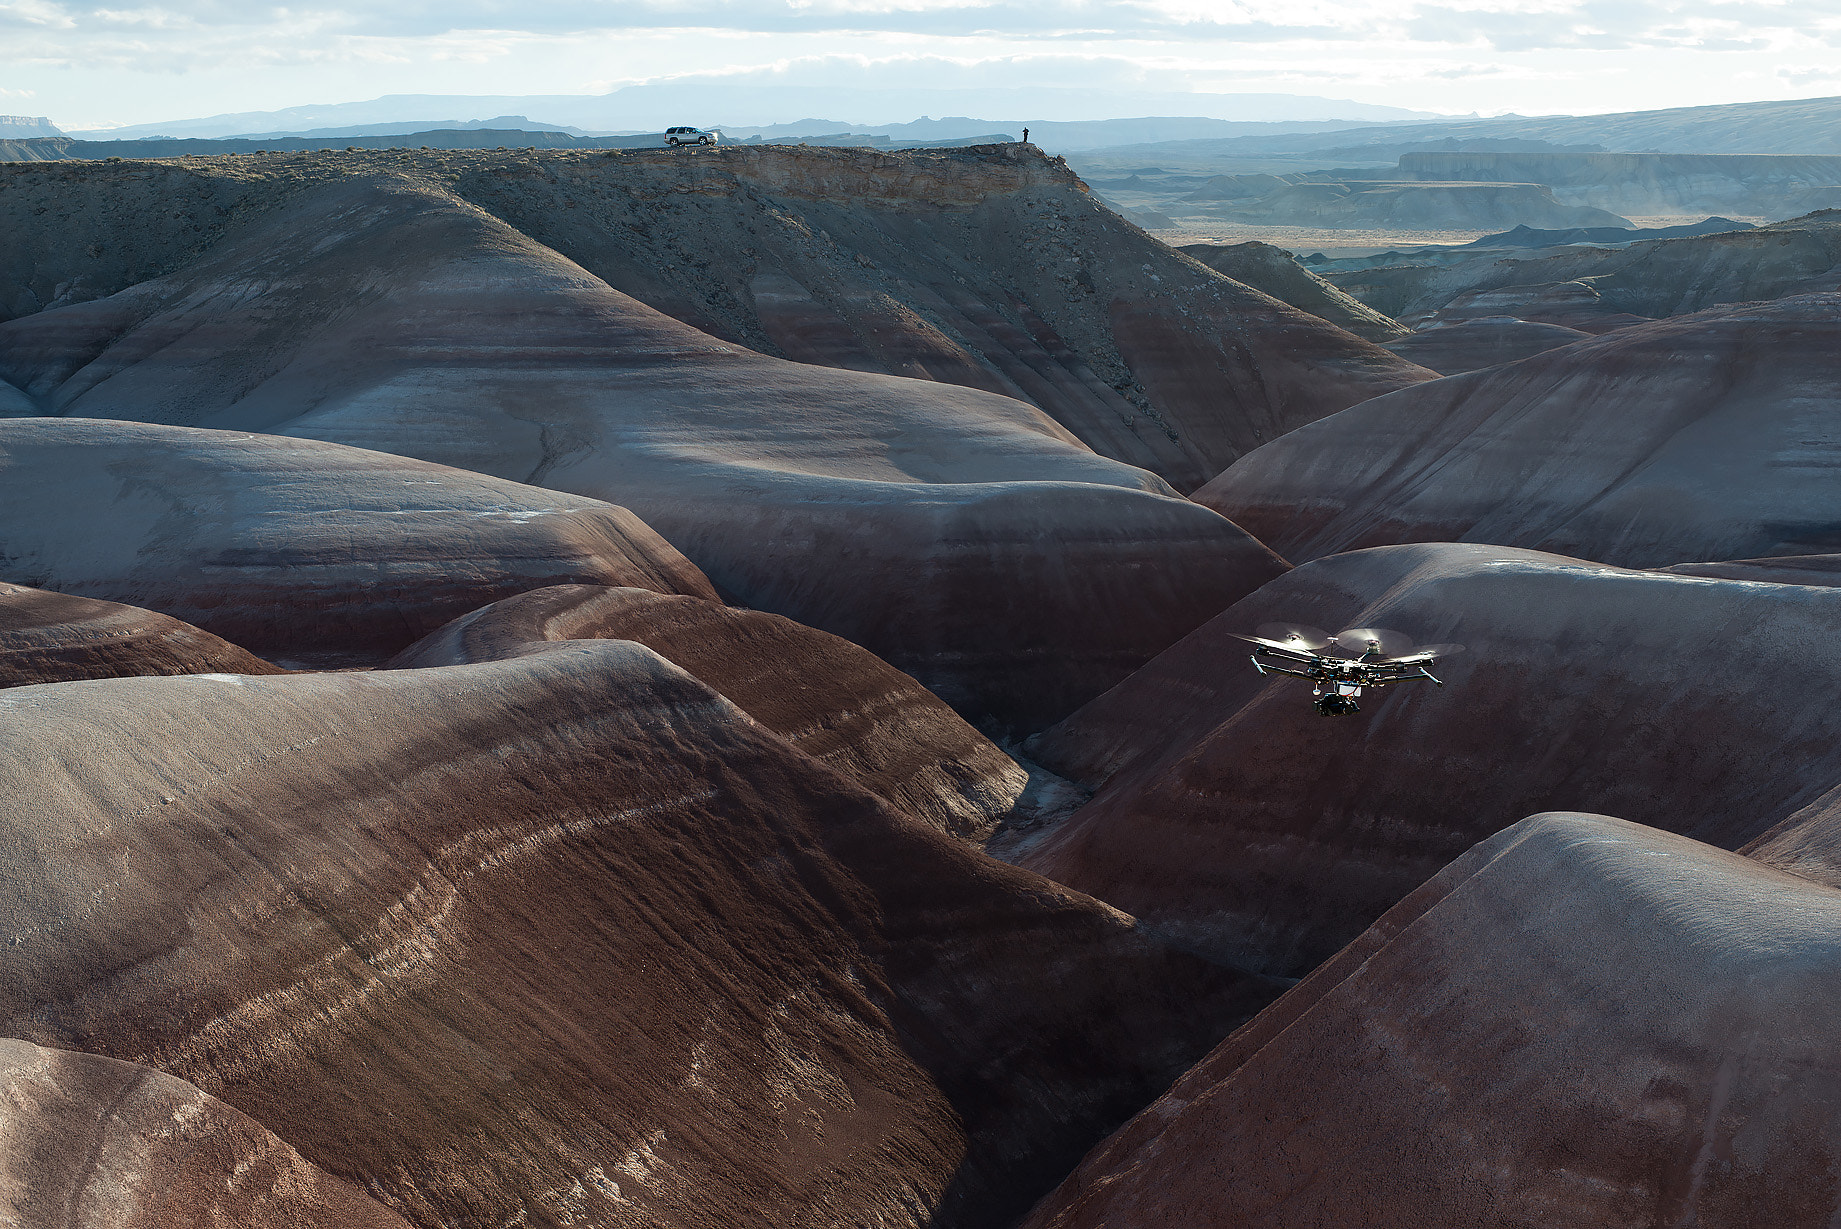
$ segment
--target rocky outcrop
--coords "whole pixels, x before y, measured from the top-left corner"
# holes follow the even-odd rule
[[[1374,400],[1252,453],[1195,495],[1295,560],[1396,542],[1461,540],[1533,548],[1630,566],[1834,551],[1841,511],[1831,477],[1837,445],[1822,428],[1841,369],[1841,294],[1801,296],[1627,328],[1511,365],[1460,376]]]
[[[1115,910],[984,856],[899,812],[778,738],[684,672],[628,641],[556,643],[505,661],[431,669],[240,678],[117,679],[16,689],[0,702],[0,918],[0,1033],[141,1063],[194,1083],[287,1139],[303,1156],[425,1225],[652,1223],[707,1229],[746,1225],[1008,1226],[1090,1146],[1273,995],[1272,984],[1166,950]]]
[[[1297,263],[1291,253],[1269,244],[1254,241],[1234,244],[1202,243],[1182,245],[1178,250],[1222,274],[1380,345],[1405,335],[1411,330],[1361,303]]]
[[[1431,326],[1386,344],[1386,348],[1417,364],[1445,375],[1454,375],[1516,361],[1591,337],[1590,333],[1553,324],[1535,323],[1507,315],[1473,318],[1462,323]]]
[[[9,1225],[109,1229],[409,1229],[407,1222],[351,1185],[329,1176],[255,1121],[186,1082],[147,1067],[88,1054],[41,1048],[18,1039],[0,1039],[0,1100],[7,1108],[0,1120],[0,1220]]]
[[[35,418],[0,421],[0,577],[29,586],[155,610],[282,662],[378,662],[466,610],[528,588],[571,582],[632,585],[714,598],[705,577],[630,512],[607,504],[395,456],[307,440],[110,421]],[[178,635],[171,625],[147,628],[155,635]]]
[[[70,680],[129,676],[213,673],[264,675],[282,671],[214,635],[152,611],[0,582],[0,688]]]
[[[1016,399],[945,384],[784,362],[726,343],[651,309],[437,185],[402,175],[335,183],[175,274],[113,296],[0,325],[0,362],[53,410],[274,432],[389,451],[620,503],[681,549],[729,596],[861,643],[991,729],[1034,730],[1063,715],[1285,566],[1260,544],[1147,473],[1094,454],[1042,412]],[[1166,337],[1149,317],[1176,307],[1155,306],[1123,323],[1153,341]],[[617,579],[552,575],[544,583]],[[840,171],[841,191],[864,184]]]
[[[1027,745],[1031,758],[1100,792],[1023,856],[1023,864],[1129,911],[1187,946],[1291,977],[1308,972],[1473,843],[1533,812],[1563,807],[1605,812],[1737,850],[1841,782],[1841,714],[1817,699],[1841,672],[1827,629],[1841,614],[1841,589],[1742,583],[1625,570],[1501,547],[1428,543],[1355,552],[1305,564],[1224,613],[1120,685]],[[1433,668],[1446,685],[1402,684],[1362,700],[1363,713],[1330,720],[1314,715],[1305,683],[1257,676],[1236,636],[1269,621],[1398,628],[1421,642],[1461,642],[1467,651]]]
[[[1821,1229],[1841,1211],[1829,1174],[1841,1142],[1841,1084],[1828,1043],[1827,1022],[1841,1005],[1841,962],[1834,943],[1841,898],[1834,890],[1651,828],[1597,815],[1545,814],[1526,819],[1463,856],[1183,1078],[1165,1097],[1101,1146],[1025,1223],[1026,1229],[1177,1225],[1193,1228],[1449,1225],[1591,1229],[1610,1224]]]
[[[508,598],[463,616],[396,656],[389,668],[427,668],[506,659],[561,640],[616,639],[641,643],[694,676],[789,743],[898,808],[954,835],[981,840],[1014,811],[1030,783],[1028,773],[918,683],[852,643],[772,614],[631,588],[572,585],[545,588]]]

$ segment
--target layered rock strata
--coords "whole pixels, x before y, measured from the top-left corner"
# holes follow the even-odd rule
[[[1566,807],[1620,815],[1731,850],[1742,847],[1841,783],[1841,716],[1819,698],[1841,677],[1841,656],[1828,629],[1841,614],[1841,589],[1759,584],[1628,571],[1550,555],[1475,545],[1431,544],[1373,549],[1311,562],[1235,606],[1120,685],[1027,745],[1033,759],[1100,792],[1024,856],[1023,864],[1129,911],[1187,945],[1254,968],[1295,976],[1308,972],[1473,843],[1533,812]],[[1422,642],[1461,642],[1467,651],[1431,667],[1445,687],[1419,681],[1363,696],[1359,715],[1328,720],[1314,714],[1305,682],[1259,677],[1236,636],[1269,621],[1398,628]]]
[[[641,643],[695,677],[791,744],[898,808],[957,836],[982,839],[1014,812],[1030,783],[1029,774],[947,706],[910,678],[855,644],[773,614],[631,588],[572,585],[545,588],[502,600],[458,619],[392,658],[389,668],[427,668],[508,659],[559,641],[614,639]]]
[[[1025,1223],[1026,1229],[1177,1225],[1195,1228],[1454,1225],[1588,1229],[1610,1224],[1820,1229],[1841,1213],[1830,1172],[1841,1141],[1841,1082],[1826,1023],[1841,1006],[1841,893],[1682,838],[1600,815],[1548,814],[1528,818],[1464,855],[1190,1072],[1163,1098],[1095,1151]]]
[[[1634,326],[1505,366],[1455,377],[1371,401],[1270,444],[1230,468],[1195,495],[1295,560],[1398,542],[1456,540],[1525,547],[1636,567],[1786,554],[1823,554],[1841,547],[1841,506],[1832,477],[1841,447],[1826,425],[1841,372],[1841,293],[1802,296]]]
[[[0,1120],[0,1220],[9,1225],[79,1229],[406,1229],[409,1223],[351,1185],[327,1175],[254,1120],[182,1080],[144,1066],[94,1055],[42,1048],[20,1040],[0,1039],[0,1100],[7,1108]]]
[[[725,594],[863,644],[990,728],[1033,730],[1059,717],[1285,566],[1261,545],[1149,473],[1094,454],[1043,412],[1013,398],[945,384],[784,362],[718,340],[651,309],[428,180],[385,174],[329,184],[165,279],[0,326],[0,364],[32,372],[27,387],[56,411],[276,432],[412,456],[611,501],[633,510],[698,565]],[[545,579],[625,583],[590,575]]]
[[[0,1032],[153,1066],[225,1101],[419,1224],[667,1223],[697,1229],[750,1225],[1006,1226],[1098,1140],[1273,995],[1270,983],[1166,950],[1113,909],[971,851],[822,766],[641,645],[565,642],[501,662],[418,670],[244,678],[113,679],[16,689],[0,700],[0,822],[10,852],[0,865]]]
[[[0,688],[69,680],[129,676],[214,673],[259,675],[279,673],[281,669],[214,635],[152,611],[0,582]]]
[[[510,593],[559,582],[614,583],[714,598],[714,591],[696,568],[628,511],[608,504],[405,458],[309,440],[99,420],[32,418],[0,421],[0,578],[37,588],[148,608],[283,661],[380,661],[457,615]]]
[[[0,319],[94,299],[176,270],[225,239],[277,218],[305,195],[354,177],[407,176],[478,205],[617,288],[708,333],[784,358],[983,389],[1029,401],[1099,453],[1157,472],[1186,492],[1259,443],[1323,414],[1428,377],[1426,373],[1313,317],[1191,265],[1102,206],[1063,164],[1023,145],[895,152],[774,146],[683,151],[349,151],[0,168],[8,227],[0,227]]]

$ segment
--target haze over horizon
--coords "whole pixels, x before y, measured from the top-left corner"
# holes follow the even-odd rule
[[[629,85],[671,83],[876,92],[890,96],[889,114],[836,114],[850,122],[899,122],[903,92],[1037,91],[1048,105],[1060,90],[1086,96],[1085,113],[1019,112],[990,118],[1089,118],[1146,113],[1130,104],[1148,96],[1277,94],[1443,114],[1579,114],[1841,94],[1841,0],[1791,5],[1764,0],[1392,0],[1360,8],[1316,2],[1207,5],[1177,0],[1100,0],[1033,6],[990,0],[651,0],[629,5],[539,4],[515,12],[490,4],[236,9],[196,0],[117,8],[80,0],[0,1],[0,110],[47,116],[64,130],[100,129],[377,98],[383,95],[598,95]],[[800,117],[723,115],[712,121],[766,123]],[[483,119],[485,114],[418,118]]]

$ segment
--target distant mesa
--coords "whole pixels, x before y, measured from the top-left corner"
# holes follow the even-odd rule
[[[1027,744],[1026,755],[1099,792],[1022,856],[1022,864],[1126,910],[1184,946],[1272,974],[1303,976],[1472,844],[1528,814],[1567,801],[1729,849],[1743,848],[1841,781],[1841,713],[1808,700],[1808,680],[1841,668],[1841,653],[1815,648],[1841,609],[1841,588],[1756,584],[1620,569],[1553,555],[1474,544],[1421,544],[1351,552],[1305,564],[1229,609],[1121,684]],[[1305,611],[1323,624],[1397,627],[1423,642],[1464,642],[1466,653],[1434,669],[1445,688],[1389,689],[1348,723],[1318,719],[1296,681],[1257,676],[1235,634]]]
[[[540,585],[586,581],[635,585],[714,598],[702,574],[628,511],[607,504],[394,456],[313,441],[113,421],[36,418],[0,421],[0,549],[10,579],[71,596],[131,604],[168,615],[282,662],[379,662],[450,619],[493,599]]]
[[[0,115],[0,139],[48,139],[63,136],[62,132],[45,117]]]
[[[1520,224],[1551,228],[1569,227],[1630,226],[1629,220],[1601,208],[1561,203],[1547,185],[1529,182],[1394,182],[1360,179],[1339,180],[1310,177],[1242,200],[1228,199],[1195,207],[1218,220],[1268,225],[1370,228],[1378,226],[1430,230],[1473,229]]]
[[[252,1118],[187,1082],[142,1064],[92,1054],[45,1048],[12,1038],[0,1040],[0,1097],[7,1106],[7,1129],[13,1145],[0,1151],[1,1209],[19,1225],[109,1226],[113,1229],[213,1229],[230,1224],[246,1229],[409,1229],[409,1223],[354,1185],[329,1175]]]
[[[612,638],[640,643],[691,674],[788,742],[895,806],[955,836],[982,840],[1016,812],[1030,786],[1030,774],[914,680],[848,641],[766,612],[736,609],[693,597],[669,596],[641,589],[568,584],[512,596],[458,618],[391,659],[388,669],[430,668],[512,658],[557,642]]]
[[[1643,216],[1720,212],[1781,217],[1841,206],[1841,155],[1702,154],[1613,152],[1542,152],[1410,152],[1401,154],[1398,165],[1405,178],[1439,181],[1536,182],[1550,186],[1560,201]]]
[[[1761,227],[1626,244],[1608,250],[1584,245],[1528,256],[1454,250],[1439,258],[1420,253],[1360,264],[1379,267],[1342,268],[1344,261],[1318,267],[1326,279],[1375,309],[1414,324],[1449,309],[1462,309],[1468,295],[1500,295],[1481,314],[1512,312],[1519,299],[1539,299],[1552,290],[1579,297],[1584,286],[1606,328],[1634,322],[1630,317],[1656,318],[1682,315],[1722,304],[1770,299],[1841,287],[1841,211],[1824,211]],[[1601,332],[1575,318],[1530,312],[1525,318]]]
[[[1809,425],[1823,419],[1841,371],[1841,293],[1796,296],[1632,326],[1524,360],[1382,397],[1298,430],[1244,458],[1196,494],[1196,499],[1234,519],[1295,561],[1368,546],[1415,541],[1466,541],[1532,548],[1634,567],[1837,550],[1837,494],[1831,478],[1837,443]]]
[[[1535,248],[1566,246],[1578,244],[1613,245],[1660,239],[1689,237],[1754,229],[1754,224],[1715,216],[1696,223],[1669,226],[1628,228],[1616,227],[1596,227],[1544,230],[1520,224],[1509,231],[1483,237],[1461,246],[1472,249],[1494,249],[1508,247]]]
[[[0,582],[0,688],[69,680],[131,676],[215,673],[259,675],[280,673],[281,669],[214,635],[152,611]]]
[[[1177,1082],[1166,1096],[1098,1148],[1024,1223],[1026,1229],[1088,1229],[1124,1225],[1298,1229],[1321,1226],[1694,1224],[1714,1229],[1827,1226],[1841,1205],[1824,1175],[1841,1141],[1836,1126],[1841,1084],[1827,1042],[1827,1022],[1841,1007],[1841,963],[1834,941],[1841,901],[1832,889],[1643,825],[1597,815],[1555,813],[1530,816],[1465,854]]]
[[[905,815],[760,726],[695,679],[637,643],[563,642],[508,660],[434,670],[112,680],[31,688],[0,704],[0,826],[13,842],[0,869],[0,917],[28,919],[0,949],[0,1032],[137,1060],[202,1086],[290,1142],[302,1157],[422,1225],[445,1223],[880,1224],[899,1229],[996,1229],[1012,1223],[1095,1143],[1282,988],[1169,949],[1111,908],[983,855]],[[133,1118],[102,1128],[104,1172],[133,1174],[142,1153]],[[212,1182],[237,1172],[233,1133],[213,1148]],[[239,1190],[198,1184],[219,1205]]]

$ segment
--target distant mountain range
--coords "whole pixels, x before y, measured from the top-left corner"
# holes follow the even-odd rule
[[[1298,159],[1331,166],[1340,162],[1391,162],[1408,153],[1568,149],[1578,152],[1637,152],[1719,154],[1841,154],[1841,98],[1831,98],[1751,103],[1584,116],[1507,116],[1298,132],[1237,134],[1230,136],[1131,143],[1128,156],[1174,170],[1180,165],[1199,168],[1229,160]],[[1122,144],[1107,153],[1128,155]]]
[[[1340,100],[1273,94],[1136,93],[1069,89],[870,89],[722,84],[714,81],[676,81],[625,87],[604,95],[497,96],[391,95],[367,101],[230,114],[69,133],[82,139],[199,138],[292,135],[386,135],[382,126],[416,129],[454,129],[515,116],[533,116],[542,130],[612,134],[654,131],[675,124],[736,128],[746,135],[766,126],[819,123],[826,132],[845,128],[874,131],[930,116],[1041,117],[1001,121],[998,126],[1103,120],[1123,115],[1196,117],[1196,122],[1268,123],[1327,121],[1349,124],[1440,119],[1433,113]],[[1192,128],[1138,134],[1128,139],[1181,139],[1230,133]],[[976,130],[933,134],[943,139],[991,131],[994,120],[964,120]],[[810,120],[811,116],[841,116],[845,119]]]

